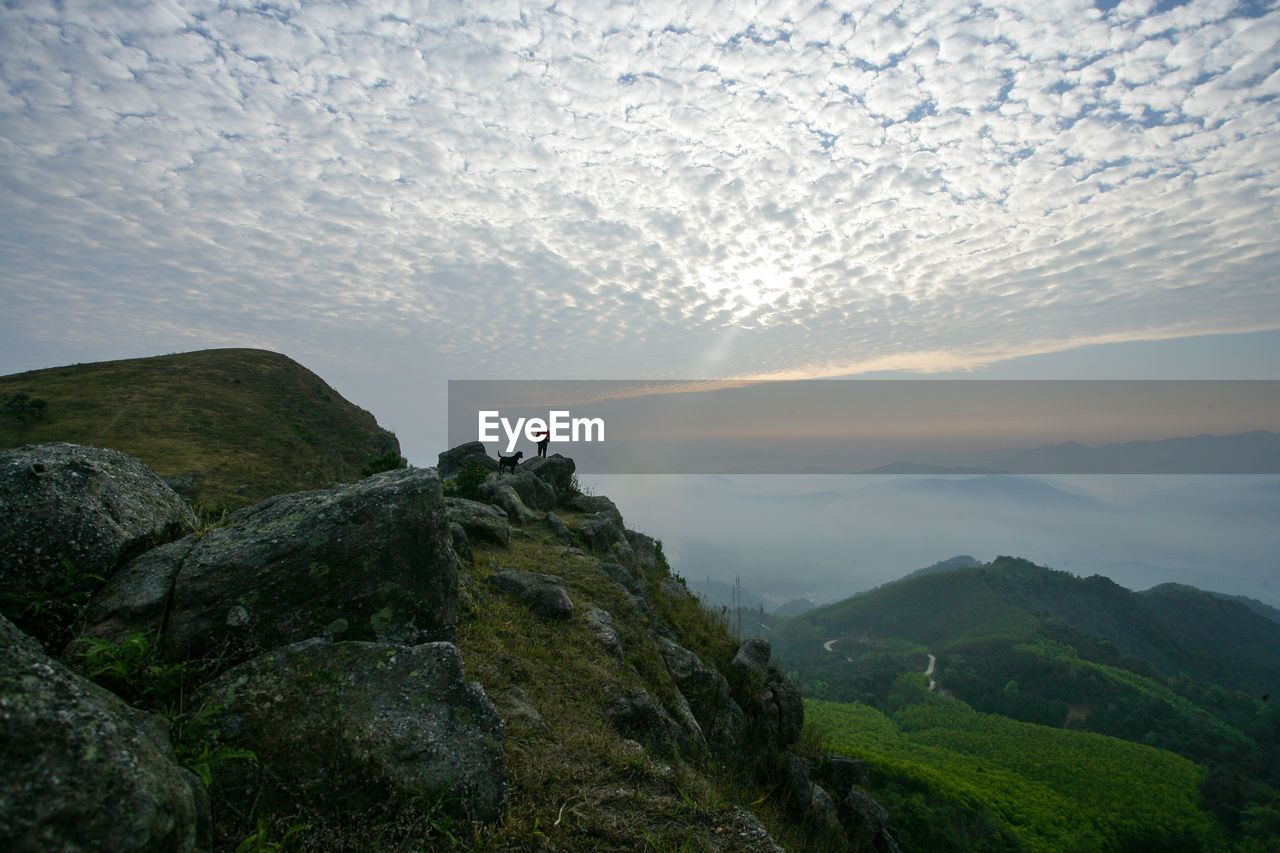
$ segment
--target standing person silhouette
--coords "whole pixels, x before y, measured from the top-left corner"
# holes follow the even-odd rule
[[[545,458],[547,454],[547,450],[550,440],[550,434],[549,429],[544,429],[542,432],[538,433],[539,439],[537,442],[537,456]]]

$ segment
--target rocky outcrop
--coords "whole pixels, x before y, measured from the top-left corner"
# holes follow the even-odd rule
[[[440,641],[408,647],[366,642],[330,642],[314,639],[269,652],[225,672],[201,692],[204,703],[223,709],[217,721],[221,743],[255,752],[259,768],[244,762],[228,762],[215,778],[214,795],[223,802],[259,803],[267,814],[301,814],[308,823],[322,824],[335,847],[341,847],[343,823],[372,813],[390,815],[410,808],[434,808],[456,820],[492,821],[506,809],[508,796],[502,749],[503,727],[494,708],[478,685],[468,684],[457,647]]]
[[[697,744],[687,730],[683,727],[645,690],[612,685],[605,688],[603,710],[605,715],[620,734],[637,741],[658,755],[668,757],[680,754],[690,754]]]
[[[612,615],[606,611],[593,607],[588,609],[584,615],[586,622],[609,655],[619,662],[623,660],[624,654],[623,647],[614,627]]]
[[[856,850],[873,850],[877,853],[898,853],[899,847],[888,830],[889,814],[881,805],[866,793],[855,789],[847,794],[837,805],[837,810],[841,823],[852,838],[859,839]]]
[[[488,542],[506,547],[510,540],[510,525],[504,512],[488,503],[453,497],[445,497],[445,504],[449,517],[460,525],[470,542]]]
[[[12,601],[66,594],[65,586],[74,579],[108,578],[126,560],[157,544],[190,532],[196,524],[191,508],[147,466],[133,457],[111,450],[67,444],[48,444],[21,448],[0,454],[0,586]]]
[[[457,558],[452,548],[440,482],[433,469],[403,469],[380,474],[355,484],[273,498],[231,516],[231,523],[198,539],[192,536],[146,554],[125,567],[93,602],[87,614],[86,636],[119,639],[139,631],[159,631],[161,653],[174,661],[205,657],[212,647],[228,662],[314,636],[411,644],[453,636],[457,594]]]
[[[575,609],[564,585],[563,579],[552,575],[508,569],[497,569],[488,577],[489,584],[495,589],[527,606],[536,613],[552,618],[561,619],[570,617]]]
[[[557,502],[556,492],[550,485],[530,471],[523,470],[513,474],[491,474],[479,488],[481,495],[489,499],[490,494],[495,493],[498,486],[508,486],[512,488],[526,507],[536,511],[546,511],[555,507]]]
[[[734,751],[745,744],[746,718],[742,709],[732,697],[728,682],[720,672],[707,664],[693,652],[665,638],[654,637],[669,672],[698,722],[711,749],[722,753]]]
[[[731,684],[733,697],[745,711],[755,730],[755,736],[782,747],[788,746],[799,740],[803,724],[803,705],[798,689],[774,666],[769,663],[771,648],[769,642],[758,639],[749,639],[742,644],[732,660],[728,677]]]
[[[578,533],[584,543],[591,551],[602,554],[608,554],[614,545],[620,541],[624,542],[621,523],[615,516],[607,512],[596,512],[586,517],[579,526]]]
[[[0,849],[36,853],[46,851],[190,851],[209,848],[207,803],[200,780],[177,763],[162,721],[143,713],[49,658],[37,644],[0,616]]]
[[[587,514],[605,513],[612,517],[620,531],[623,527],[623,521],[622,516],[617,506],[610,498],[602,495],[577,495],[568,500],[567,505],[574,510]]]
[[[556,453],[546,457],[535,457],[524,462],[522,466],[522,470],[536,475],[553,489],[559,501],[564,502],[574,495],[574,477],[576,466],[573,460]]]
[[[514,487],[502,481],[485,481],[480,487],[480,495],[486,501],[502,509],[505,513],[509,523],[515,526],[522,526],[537,520],[537,514],[526,506]]]
[[[624,535],[632,555],[633,567],[638,574],[642,576],[651,574],[657,571],[659,566],[657,541],[646,534],[631,530],[626,528]]]
[[[477,441],[462,444],[438,454],[438,460],[436,469],[441,480],[448,480],[465,470],[473,463],[488,471],[497,471],[497,460],[488,455],[484,443]]]

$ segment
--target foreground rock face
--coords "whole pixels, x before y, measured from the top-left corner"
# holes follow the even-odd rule
[[[167,735],[158,720],[132,708],[111,693],[85,680],[46,655],[37,644],[0,616],[0,796],[0,847],[8,851],[189,851],[208,848],[208,814],[201,781],[176,763]]]
[[[110,576],[123,561],[150,547],[190,532],[196,521],[191,509],[145,463],[117,451],[67,444],[48,444],[21,448],[0,454],[0,586],[10,595],[20,597],[52,595],[70,569],[79,575]]]
[[[438,808],[455,819],[491,821],[507,808],[507,786],[502,751],[503,724],[481,688],[465,680],[460,652],[450,643],[437,642],[408,647],[366,642],[329,643],[315,638],[268,653],[227,671],[204,689],[203,700],[226,709],[219,719],[222,743],[256,752],[258,767],[246,762],[228,762],[215,777],[215,798],[228,803],[261,801],[267,814],[290,814],[302,804],[307,822],[330,821],[339,826],[345,819],[381,811],[391,815],[404,808]]]
[[[231,523],[197,540],[193,536],[151,551],[129,564],[95,599],[87,614],[87,635],[117,640],[139,631],[161,630],[161,651],[172,660],[199,659],[215,648],[228,662],[311,637],[414,643],[452,637],[457,595],[457,569],[440,482],[433,469],[402,469],[377,475],[355,484],[277,497],[235,514]]]

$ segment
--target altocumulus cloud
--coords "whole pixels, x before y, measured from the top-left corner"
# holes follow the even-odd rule
[[[0,8],[0,271],[6,329],[26,333],[55,316],[65,339],[144,338],[268,342],[285,351],[371,328],[386,340],[423,340],[468,374],[611,375],[831,375],[866,367],[953,367],[1080,342],[1280,328],[1280,45],[1280,10],[1268,2],[1061,2],[724,3],[474,2],[18,2]]]

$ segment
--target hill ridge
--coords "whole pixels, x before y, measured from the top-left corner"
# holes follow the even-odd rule
[[[275,494],[319,488],[359,479],[378,458],[385,468],[400,464],[399,441],[368,412],[347,400],[316,374],[284,354],[252,348],[216,348],[151,357],[88,363],[41,369],[0,377],[0,450],[55,441],[121,450],[146,462],[189,500],[211,506],[244,507]]]

